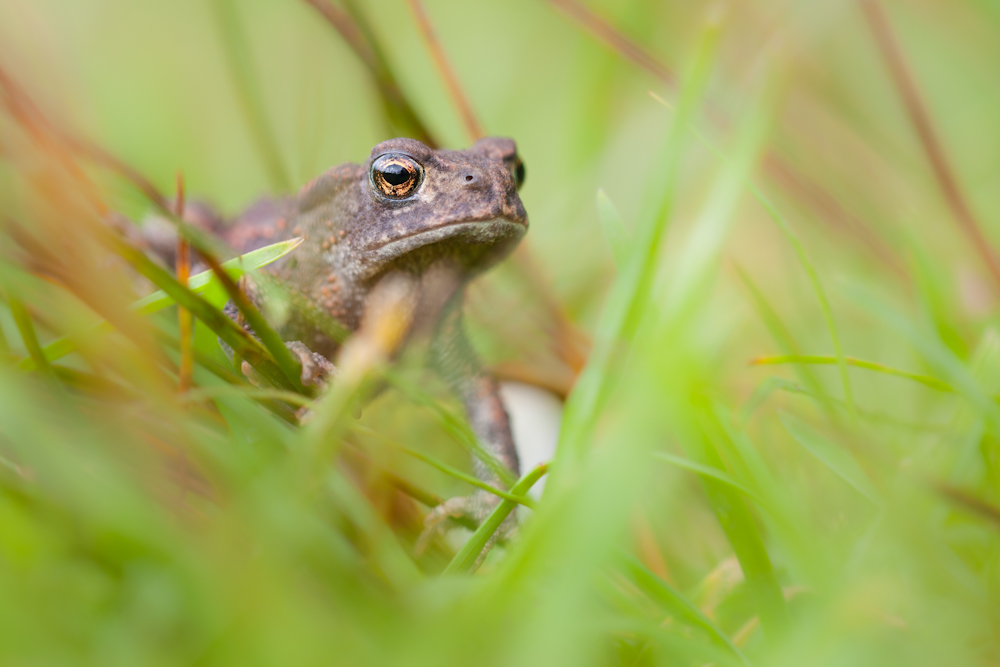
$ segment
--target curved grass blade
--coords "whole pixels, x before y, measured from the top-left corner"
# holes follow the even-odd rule
[[[1000,407],[979,384],[975,376],[966,364],[946,345],[938,338],[921,330],[886,300],[860,285],[846,285],[844,291],[852,300],[908,341],[921,355],[937,373],[943,376],[956,393],[961,395],[986,419],[994,433],[1000,434]]]
[[[301,243],[301,238],[295,238],[270,245],[223,263],[222,266],[235,280],[245,274],[265,266],[281,258]],[[111,333],[115,330],[112,325],[105,321],[76,336],[60,338],[43,348],[45,359],[52,362],[77,350],[79,336],[92,337]],[[212,270],[207,270],[189,278],[188,289],[195,294],[207,293],[204,299],[214,306],[220,308],[224,305],[226,296]],[[164,309],[174,304],[175,300],[163,290],[159,290],[134,302],[130,307],[139,314],[148,315]],[[18,364],[24,370],[31,370],[37,367],[34,359],[28,357]],[[222,292],[221,298],[214,292]]]
[[[246,360],[266,379],[277,387],[287,389],[292,388],[263,345],[257,340],[248,334],[232,320],[204,299],[179,283],[173,275],[153,262],[140,251],[116,237],[111,237],[110,242],[117,253],[136,270],[165,292],[178,303],[189,310],[237,353]],[[215,272],[217,276],[222,270]]]
[[[808,276],[815,292],[829,332],[838,359],[845,396],[852,418],[856,417],[856,406],[839,335],[828,298],[817,273],[798,237],[773,203],[756,187],[752,181],[748,180],[746,185],[786,236]],[[722,160],[731,161],[728,157],[701,133],[696,131],[696,136]]]
[[[611,249],[616,266],[621,268],[627,260],[630,249],[630,239],[618,209],[603,189],[599,188],[596,195],[596,200],[599,220],[606,238]]]
[[[853,420],[857,420],[857,408],[854,397],[846,360],[831,306],[818,274],[799,238],[777,208],[753,183],[749,183],[748,187],[782,231],[793,248],[809,278],[823,314],[834,348],[844,392],[844,397]]]
[[[277,139],[265,108],[264,99],[252,61],[252,56],[237,5],[233,0],[213,0],[216,20],[232,76],[235,82],[241,108],[250,127],[254,143],[262,159],[272,186],[281,191],[288,191],[292,185],[282,161]]]
[[[55,379],[56,375],[51,365],[45,355],[38,340],[29,312],[21,300],[9,295],[8,300],[9,309],[22,338],[23,343],[29,354],[29,358],[33,363],[34,367],[40,370],[46,376]]]
[[[751,664],[725,632],[679,591],[656,575],[631,554],[626,554],[624,558],[626,572],[633,583],[645,594],[663,608],[672,612],[688,623],[707,632],[715,643],[732,653],[746,666]]]
[[[701,480],[710,504],[736,556],[755,601],[765,634],[771,643],[784,634],[789,622],[788,609],[761,534],[741,494],[729,485],[712,477],[701,476]],[[722,441],[729,437],[713,411],[711,404],[704,398],[694,397],[692,404],[698,428],[681,441],[690,459],[699,459],[707,466],[725,470],[722,452],[733,448],[731,443]]]
[[[678,467],[718,481],[728,485],[754,500],[759,505],[765,508],[765,503],[760,496],[725,472],[714,467],[708,466],[664,452],[654,452],[653,456]]]
[[[752,279],[739,264],[735,264],[735,269],[743,284],[749,293],[753,307],[775,341],[786,354],[793,355],[800,353],[799,347],[792,334],[781,319]],[[831,420],[835,422],[840,418],[832,407],[816,376],[808,366],[796,363],[795,370],[803,384],[819,398],[821,406]]]
[[[517,496],[487,484],[474,476],[463,472],[424,453],[402,445],[387,438],[373,429],[359,425],[354,430],[376,438],[393,448],[398,450],[412,457],[422,461],[448,475],[504,499],[508,499],[531,508],[535,508],[535,503],[529,498]]]
[[[301,364],[291,353],[279,336],[266,321],[244,292],[226,272],[216,258],[209,253],[199,252],[201,257],[209,266],[250,327],[270,354],[284,377],[283,385],[290,385],[295,391],[308,395],[313,395],[313,389],[303,386]]]
[[[845,362],[849,365],[897,377],[905,378],[943,392],[954,393],[955,389],[945,382],[933,377],[900,370],[879,363],[866,361],[852,357],[844,357]],[[822,365],[833,365],[839,363],[838,357],[829,356],[806,355],[782,355],[784,356],[762,357],[751,360],[750,365],[771,365],[791,363]]]
[[[481,525],[444,570],[444,574],[471,573],[473,566],[492,536],[515,507],[516,503],[505,498]],[[521,478],[511,489],[511,493],[517,496],[525,496],[532,486],[547,472],[548,464],[541,464]]]
[[[481,445],[476,435],[464,417],[443,406],[431,395],[405,380],[391,369],[385,369],[384,376],[395,388],[401,391],[413,402],[430,410],[440,426],[464,448],[482,462],[509,488],[517,481],[509,469]]]
[[[620,341],[631,336],[636,324],[637,314],[649,289],[673,205],[680,161],[687,135],[696,118],[711,71],[720,32],[718,25],[713,23],[706,31],[699,45],[690,79],[681,96],[660,160],[660,166],[652,172],[658,175],[649,185],[657,190],[650,200],[651,204],[638,225],[626,261],[622,266],[607,298],[589,357],[566,403],[556,456],[560,460],[580,461],[613,383],[609,378]],[[553,477],[554,487],[561,472]]]
[[[789,414],[780,411],[779,416],[781,422],[796,441],[831,470],[875,504],[881,504],[880,495],[866,474],[851,454],[846,450],[830,442],[809,427],[805,423]]]

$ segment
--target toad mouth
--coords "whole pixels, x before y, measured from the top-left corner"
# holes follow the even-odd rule
[[[527,223],[512,220],[502,217],[497,217],[484,220],[465,220],[453,222],[433,228],[420,230],[368,246],[367,251],[380,251],[380,255],[387,251],[391,254],[402,254],[410,250],[450,238],[463,237],[470,243],[486,245],[521,236],[527,228]],[[398,247],[400,252],[392,252]]]

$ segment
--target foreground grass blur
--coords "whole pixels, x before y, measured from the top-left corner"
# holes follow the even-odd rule
[[[1,0],[0,5],[0,580],[0,662],[7,664],[180,665],[184,664],[973,665],[1000,663],[1000,339],[995,251],[1000,147],[993,64],[1000,55],[1000,7],[990,0],[864,3],[750,3],[592,2],[521,0],[496,4],[426,0],[429,16],[485,129],[515,138],[529,170],[522,196],[533,223],[524,250],[473,287],[467,305],[477,345],[500,371],[558,389],[572,385],[544,495],[525,516],[519,538],[472,573],[473,551],[440,540],[420,555],[413,548],[428,506],[470,489],[452,469],[467,470],[468,431],[450,398],[410,354],[387,366],[402,315],[389,307],[383,327],[354,338],[350,367],[301,428],[294,411],[314,399],[288,379],[279,349],[247,341],[240,352],[272,370],[273,390],[241,381],[215,342],[227,324],[214,318],[228,294],[217,284],[200,300],[130,252],[106,222],[157,212],[123,170],[98,157],[108,151],[149,178],[164,210],[181,171],[188,195],[234,213],[264,192],[283,192],[394,134],[424,132],[455,148],[469,141],[406,2],[340,3],[369,25],[387,68],[367,68],[308,1]],[[154,313],[133,308],[151,282],[196,314],[192,389],[178,393],[180,352],[176,308]],[[386,98],[387,76],[398,82],[400,98]],[[391,388],[365,403],[380,380]]]

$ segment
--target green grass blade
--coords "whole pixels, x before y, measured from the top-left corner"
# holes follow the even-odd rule
[[[727,473],[717,468],[705,465],[664,452],[654,452],[654,457],[676,466],[713,479],[728,485],[746,495],[762,506],[766,505],[761,498],[753,491],[733,478]]]
[[[765,635],[773,642],[783,636],[789,624],[788,610],[763,539],[741,494],[729,485],[711,477],[700,476],[711,506],[736,556],[754,599]],[[699,428],[690,432],[681,441],[689,458],[724,472],[725,466],[721,453],[724,447],[715,440],[726,437],[707,400],[696,397],[691,403]]]
[[[838,362],[844,394],[852,419],[856,420],[857,410],[847,364],[837,327],[829,301],[818,274],[799,238],[774,204],[755,186],[751,183],[749,187],[754,195],[783,232],[794,250],[801,264],[807,273],[824,317]]]
[[[267,114],[264,100],[253,64],[251,52],[235,0],[213,0],[213,6],[226,57],[236,88],[241,108],[251,131],[255,146],[261,158],[273,188],[282,192],[291,190],[291,181],[282,160],[278,142]]]
[[[504,499],[477,530],[445,569],[444,574],[469,573],[471,569],[493,535],[517,504],[513,501]],[[531,488],[547,471],[547,464],[541,464],[520,479],[511,489],[512,495],[524,497]]]
[[[981,388],[974,375],[963,361],[935,335],[924,332],[885,299],[858,285],[850,284],[844,287],[845,294],[877,319],[889,327],[917,350],[928,364],[960,395],[964,397],[987,421],[995,434],[1000,434],[1000,406]]]
[[[290,389],[291,387],[264,347],[228,317],[203,298],[179,283],[173,275],[149,259],[140,251],[115,237],[112,242],[117,253],[136,270],[203,322],[238,354],[249,362],[266,379],[279,388]]]
[[[485,465],[509,488],[517,481],[512,472],[480,443],[477,436],[464,417],[445,407],[433,396],[403,378],[388,368],[385,373],[386,379],[412,401],[430,411],[441,428],[469,453],[474,456]]]
[[[223,263],[227,273],[235,279],[265,266],[281,258],[298,246],[301,242],[300,237],[270,245]],[[188,287],[192,293],[199,294],[207,293],[206,301],[219,308],[223,306],[227,297],[213,271],[209,270],[190,277]],[[148,315],[164,309],[174,304],[175,300],[163,290],[159,290],[134,302],[130,308],[143,315]],[[77,336],[60,338],[43,348],[45,358],[49,361],[54,361],[71,353],[77,349]],[[101,322],[80,335],[87,337],[93,337],[110,333],[115,330],[109,322]],[[34,359],[28,358],[19,362],[19,367],[25,370],[33,370],[36,366]],[[221,297],[213,294],[221,290]]]
[[[845,398],[852,416],[856,415],[857,410],[853,396],[853,392],[835,320],[825,291],[817,273],[798,237],[773,203],[748,179],[746,185],[777,224],[792,246],[800,262],[808,275],[822,312],[838,358]],[[698,132],[698,137],[722,160],[729,162],[729,158],[702,134]]]
[[[844,361],[849,365],[897,377],[905,378],[943,392],[954,393],[954,389],[948,383],[933,377],[900,370],[881,364],[845,356]],[[785,356],[763,357],[752,360],[750,365],[771,365],[791,363],[821,365],[829,365],[840,364],[838,357],[810,355],[783,355]]]
[[[46,357],[40,345],[30,314],[21,300],[12,296],[8,296],[8,305],[24,345],[27,350],[35,368],[41,371],[45,377],[56,378],[53,368]]]
[[[798,419],[787,413],[780,413],[780,420],[787,430],[799,444],[845,481],[874,503],[881,504],[880,495],[867,475],[855,459],[847,450],[832,443]]]
[[[746,273],[737,263],[735,267],[738,275],[751,298],[751,303],[758,316],[764,324],[775,341],[787,355],[800,355],[800,349],[794,337],[775,310],[747,272]],[[821,405],[829,418],[833,421],[837,420],[838,416],[831,406],[828,398],[816,376],[808,366],[796,363],[795,370],[802,383],[820,399]]]
[[[724,631],[679,591],[659,577],[633,556],[629,554],[624,557],[626,570],[631,580],[639,589],[663,608],[675,614],[684,621],[707,632],[716,644],[733,654],[746,666],[751,664],[745,656]]]
[[[518,496],[496,488],[480,480],[475,476],[467,474],[424,453],[389,440],[376,431],[367,427],[359,426],[355,430],[377,438],[394,448],[435,468],[447,475],[488,492],[501,498],[507,499],[534,509],[535,503],[529,498]]]
[[[248,325],[254,332],[277,365],[284,378],[283,385],[290,385],[294,391],[312,396],[314,388],[306,388],[303,384],[301,363],[294,357],[283,341],[263,317],[260,312],[243,291],[215,259],[203,253],[201,257],[209,263],[215,276],[223,286],[225,291],[238,309]]]
[[[474,476],[462,472],[457,469],[421,452],[410,448],[402,447],[403,452],[428,464],[446,474],[499,497],[531,508],[535,508],[535,503],[529,498],[506,492],[483,482]]]
[[[679,164],[687,135],[695,119],[710,72],[719,36],[718,25],[709,27],[699,46],[691,76],[681,96],[660,161],[660,166],[652,172],[658,176],[652,184],[656,193],[649,211],[642,217],[631,244],[627,260],[621,268],[608,296],[594,339],[594,344],[587,362],[566,402],[556,459],[560,467],[565,459],[580,461],[610,389],[609,377],[617,348],[622,340],[629,337],[634,329],[637,310],[648,290],[661,248],[661,244],[673,205]],[[557,471],[549,488],[556,487],[559,475]]]
[[[623,266],[627,260],[630,249],[630,241],[628,232],[625,227],[623,221],[617,208],[603,189],[599,187],[596,197],[598,216],[606,239],[611,249],[615,264],[619,267]]]

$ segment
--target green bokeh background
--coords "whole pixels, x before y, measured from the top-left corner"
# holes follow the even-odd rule
[[[513,543],[495,552],[475,575],[441,575],[461,538],[417,556],[413,547],[424,507],[391,491],[386,470],[442,497],[469,493],[469,486],[398,452],[400,443],[466,470],[470,465],[452,430],[406,392],[385,391],[334,439],[342,456],[324,458],[308,493],[293,480],[309,439],[244,396],[232,395],[199,413],[140,368],[118,369],[101,355],[156,354],[117,336],[62,362],[129,387],[128,398],[62,386],[14,365],[28,354],[10,308],[24,300],[44,345],[95,316],[60,287],[44,281],[12,231],[0,235],[0,328],[11,349],[0,364],[0,661],[12,665],[570,664],[575,665],[992,665],[1000,661],[1000,360],[998,288],[948,204],[858,2],[593,0],[586,5],[677,75],[680,86],[665,86],[545,0],[424,0],[443,46],[487,133],[515,138],[529,174],[521,194],[531,221],[525,252],[472,285],[467,304],[474,341],[489,364],[521,364],[556,382],[572,373],[554,309],[582,333],[590,359],[571,396],[547,491]],[[188,195],[233,216],[263,194],[281,195],[254,141],[215,0],[0,0],[0,65],[24,87],[52,121],[122,157],[167,193],[182,172]],[[334,164],[365,160],[372,145],[394,135],[366,69],[314,10],[299,0],[231,0],[284,171],[296,188]],[[959,186],[988,243],[996,245],[1000,215],[1000,4],[993,0],[885,1],[884,9]],[[359,1],[407,98],[446,148],[462,148],[470,142],[405,1]],[[7,221],[59,242],[44,218],[32,179],[31,145],[7,111],[0,114],[0,206]],[[107,203],[137,220],[150,213],[147,201],[114,174],[88,167]],[[406,354],[399,371],[450,411],[458,405]],[[757,357],[794,354],[822,356],[826,364],[749,365]],[[836,364],[844,355],[907,371],[918,379]],[[223,363],[210,332],[199,328],[199,350]],[[633,240],[631,253],[615,259],[614,230]],[[779,156],[795,175],[777,179],[766,155]],[[131,282],[123,279],[108,300],[135,298]],[[600,211],[599,188],[621,216]],[[927,387],[927,377],[949,384],[947,392]],[[218,384],[201,368],[196,384]]]

